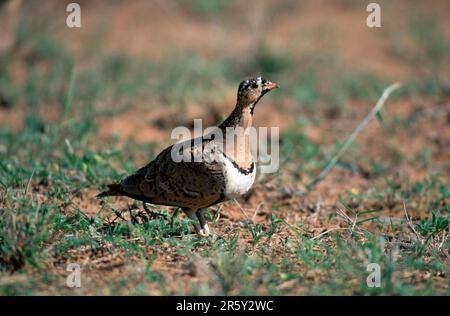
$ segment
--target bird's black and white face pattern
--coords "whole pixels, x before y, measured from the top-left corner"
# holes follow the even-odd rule
[[[255,77],[257,78],[252,78],[242,81],[239,86],[238,91],[238,102],[250,106],[251,113],[253,113],[253,110],[256,104],[260,99],[264,95],[268,92],[278,87],[278,85],[267,80],[261,77]]]

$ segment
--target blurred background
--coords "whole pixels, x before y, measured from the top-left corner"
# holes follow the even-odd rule
[[[4,196],[10,188],[28,188],[46,201],[47,209],[71,218],[72,213],[96,216],[100,207],[95,195],[104,183],[117,180],[149,161],[163,148],[172,143],[169,132],[176,126],[192,126],[193,119],[202,118],[204,127],[217,124],[233,110],[238,82],[250,76],[260,75],[282,86],[269,95],[255,108],[255,126],[279,127],[281,135],[281,165],[278,174],[258,176],[254,189],[241,203],[244,209],[255,210],[256,221],[267,224],[273,214],[295,225],[301,222],[312,236],[323,231],[340,200],[355,209],[381,209],[384,215],[403,217],[405,204],[412,216],[419,219],[428,218],[434,210],[448,215],[450,194],[448,183],[450,172],[450,1],[381,1],[381,28],[370,28],[366,25],[368,1],[339,0],[335,1],[234,1],[189,0],[77,1],[81,8],[81,28],[69,28],[66,24],[68,1],[4,0],[0,3],[0,180]],[[306,196],[300,197],[304,185],[316,176],[373,106],[386,86],[399,80],[405,85],[393,94],[380,114],[361,134],[327,178]],[[20,238],[5,229],[3,239],[11,238],[12,244],[29,245],[29,253],[36,253],[36,239],[55,240],[60,236],[29,232]],[[30,257],[10,249],[0,262],[9,267],[23,267]],[[230,220],[242,219],[242,210],[233,203],[224,210]],[[67,248],[83,242],[63,239]],[[123,199],[118,202],[124,207],[132,202]],[[3,196],[3,207],[11,202]]]

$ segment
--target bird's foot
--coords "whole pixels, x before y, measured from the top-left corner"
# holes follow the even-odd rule
[[[208,225],[209,224],[206,224],[198,231],[198,235],[205,238],[209,236],[210,235],[210,231]]]

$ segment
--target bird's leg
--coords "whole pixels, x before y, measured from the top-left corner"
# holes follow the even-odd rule
[[[197,210],[196,214],[199,222],[200,222],[200,226],[201,228],[199,232],[199,233],[201,236],[205,237],[209,236],[210,232],[208,225],[206,222],[204,215],[205,209],[203,208],[198,210]]]
[[[190,220],[191,218],[194,227],[196,231],[200,236],[201,234],[201,228],[198,222],[198,219],[196,215],[196,210],[188,209],[183,209],[183,210],[189,218]]]
[[[168,215],[163,213],[158,213],[160,212],[150,210],[148,207],[146,202],[142,202],[145,213],[149,216],[149,219],[155,219],[159,216],[160,217],[164,217],[162,218],[167,219],[168,217]]]
[[[159,213],[149,209],[146,202],[142,202],[145,213],[149,216],[149,219],[156,219],[157,216],[159,216],[163,215]]]
[[[172,229],[173,227],[174,221],[177,216],[179,212],[180,208],[177,207],[177,209],[176,207],[171,218],[171,222],[170,225]]]
[[[148,209],[146,202],[142,202],[144,210],[149,217],[151,217],[153,214],[153,212]]]

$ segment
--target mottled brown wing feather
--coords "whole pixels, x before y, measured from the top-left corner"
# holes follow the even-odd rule
[[[133,198],[155,204],[193,208],[207,207],[222,200],[224,195],[225,185],[223,174],[223,165],[214,159],[211,161],[202,160],[201,162],[176,162],[172,159],[171,152],[173,146],[170,146],[160,153],[154,160],[144,167],[140,169],[134,174],[124,179],[121,183],[121,190],[123,194]],[[191,147],[190,150],[194,152],[202,148],[199,144]],[[206,142],[202,142],[204,146]]]

